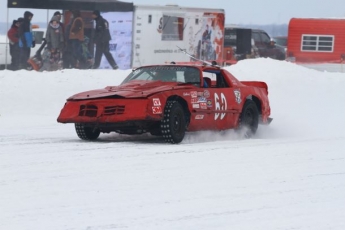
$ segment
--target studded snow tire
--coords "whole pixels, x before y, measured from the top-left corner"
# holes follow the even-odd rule
[[[100,133],[100,130],[92,128],[93,127],[87,127],[82,124],[78,123],[75,124],[75,129],[77,134],[79,138],[83,140],[87,140],[91,141],[95,140],[99,137]]]
[[[185,135],[186,129],[186,119],[184,111],[180,103],[176,101],[168,101],[164,109],[164,116],[161,122],[161,132],[163,137],[166,142],[174,144],[180,143],[183,139]]]
[[[259,120],[259,112],[257,107],[254,101],[250,100],[246,100],[241,113],[240,116],[239,125],[238,130],[243,137],[247,138],[251,138],[256,132],[258,128]]]

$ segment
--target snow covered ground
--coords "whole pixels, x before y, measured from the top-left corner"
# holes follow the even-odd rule
[[[67,97],[81,91],[119,84],[130,71],[96,70],[68,70],[45,73],[22,71],[0,71],[0,230],[102,230],[123,229],[158,230],[210,230],[288,230],[292,229],[313,230],[345,230],[345,73],[319,72],[290,63],[261,58],[263,59],[247,60],[226,68],[241,80],[262,80],[268,82],[273,121],[269,127],[260,126],[257,137],[247,140],[240,140],[230,131],[222,134],[213,132],[190,133],[180,145],[166,144],[159,138],[148,135],[134,136],[111,134],[102,134],[98,142],[83,142],[76,136],[73,125],[56,123],[56,119]]]

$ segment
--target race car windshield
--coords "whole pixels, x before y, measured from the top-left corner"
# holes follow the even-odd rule
[[[189,83],[197,85],[200,85],[201,80],[200,79],[200,72],[198,68],[185,66],[153,66],[149,67],[142,67],[135,70],[129,74],[121,84],[123,84],[134,80],[153,81],[171,82],[184,83]]]

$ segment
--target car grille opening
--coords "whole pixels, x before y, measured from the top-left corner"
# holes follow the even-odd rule
[[[97,115],[97,108],[98,110],[97,106],[93,105],[81,105],[80,108],[79,112],[79,116],[96,117]]]
[[[103,116],[104,115],[119,115],[124,114],[125,108],[125,106],[124,105],[121,105],[117,106],[108,106],[104,108]]]

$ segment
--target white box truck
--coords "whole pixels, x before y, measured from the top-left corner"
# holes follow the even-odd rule
[[[134,68],[142,65],[161,64],[173,62],[187,62],[191,61],[189,57],[183,54],[178,47],[180,47],[190,53],[203,60],[212,60],[223,61],[224,29],[225,17],[225,13],[223,9],[214,9],[183,7],[176,5],[167,5],[163,6],[153,5],[134,5],[133,12],[101,12],[101,14],[109,23],[109,27],[112,39],[110,42],[110,51],[121,69],[125,69]],[[105,58],[103,57],[100,68],[111,68]]]
[[[225,13],[223,9],[209,9],[201,8],[181,7],[177,5],[156,6],[142,5],[137,5],[134,10],[133,25],[133,45],[132,66],[135,67],[142,65],[170,63],[171,61],[180,62],[190,62],[190,58],[179,51],[178,46],[190,53],[203,60],[216,60],[221,61],[223,57],[224,31]]]

